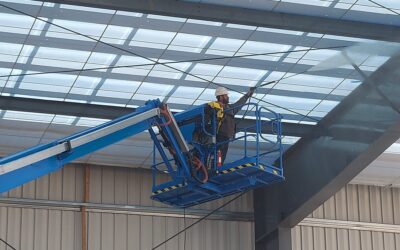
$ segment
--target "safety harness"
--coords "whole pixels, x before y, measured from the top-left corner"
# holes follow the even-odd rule
[[[217,132],[218,132],[221,126],[224,116],[224,109],[222,105],[217,101],[213,101],[208,103],[209,106],[214,109],[217,110],[217,122],[218,120]]]

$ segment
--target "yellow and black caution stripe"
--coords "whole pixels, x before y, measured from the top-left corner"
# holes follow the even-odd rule
[[[234,167],[221,171],[220,172],[220,173],[225,174],[239,170],[244,168],[251,167],[255,166],[257,164],[255,163],[247,163],[245,164],[244,164]],[[265,166],[261,164],[258,165],[258,166],[260,170],[265,170]],[[273,174],[277,175],[280,173],[276,170],[273,170]]]
[[[155,195],[166,192],[171,191],[184,186],[183,184],[177,184],[179,185],[175,185],[162,189],[158,190],[152,193],[152,195]]]
[[[255,163],[247,163],[245,164],[244,164],[234,167],[221,171],[220,172],[220,173],[225,174],[239,170],[244,168],[251,167],[255,166],[257,164]],[[260,164],[259,167],[260,169],[264,170],[264,166]]]

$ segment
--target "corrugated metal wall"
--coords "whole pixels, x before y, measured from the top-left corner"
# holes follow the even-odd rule
[[[7,241],[17,249],[26,250],[56,250],[81,249],[81,214],[78,209],[67,207],[29,207],[18,204],[8,204],[0,203],[0,238]],[[134,250],[148,250],[190,224],[198,220],[158,216],[133,215],[122,210],[114,211],[88,212],[88,249],[95,250],[125,249]],[[151,193],[151,176],[149,170],[92,166],[90,174],[90,203],[97,203],[137,205],[146,206],[163,206],[153,201],[149,198]],[[172,249],[176,250],[237,249],[253,249],[254,242],[253,222],[243,221],[205,220],[187,231],[185,240],[184,233],[158,249],[163,250]],[[4,197],[41,200],[83,202],[83,169],[81,165],[70,165],[57,172],[9,192]],[[252,195],[249,193],[227,206],[224,211],[240,211],[247,212],[252,211]],[[198,207],[204,209],[211,209],[223,203],[223,199]],[[4,245],[0,241],[0,250],[11,250]]]
[[[322,250],[326,249],[339,250],[400,250],[400,189],[358,185],[348,185],[327,201],[316,210],[298,226],[293,229],[292,234],[292,242],[294,250]]]

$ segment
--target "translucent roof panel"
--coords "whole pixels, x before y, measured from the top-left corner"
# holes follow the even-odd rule
[[[112,105],[141,105],[145,99],[158,98],[180,104],[182,108],[213,99],[213,92],[217,85],[223,85],[231,89],[232,100],[236,100],[251,86],[267,85],[261,88],[257,102],[268,107],[275,103],[290,116],[285,117],[293,122],[301,122],[306,114],[314,112],[316,120],[322,117],[320,112],[327,112],[335,106],[326,103],[341,100],[363,80],[349,66],[340,71],[328,71],[311,73],[306,70],[338,52],[338,48],[314,50],[311,44],[300,38],[304,36],[303,32],[299,32],[188,19],[130,13],[63,5],[60,11],[53,5],[44,5],[38,16],[61,26],[89,36],[95,40],[20,14],[3,13],[13,18],[0,18],[0,31],[3,27],[3,35],[0,39],[0,50],[3,76],[0,83],[2,87],[1,94],[30,96],[38,98],[51,98]],[[315,44],[327,44],[334,46],[354,44],[353,38],[312,34]],[[388,57],[367,57],[359,66],[368,74],[385,62]],[[98,43],[97,39],[104,41],[118,41],[121,49]],[[64,73],[34,75],[43,72],[59,72],[68,69],[77,69]],[[25,10],[29,2],[15,4]],[[82,18],[82,14],[92,17],[95,22]],[[314,1],[316,6],[325,8],[327,3],[321,4]],[[276,6],[289,1],[270,2]],[[191,89],[190,98],[183,93]],[[5,77],[9,73],[22,76]],[[210,34],[204,34],[206,29],[210,30]],[[267,84],[275,80],[279,83]],[[216,34],[213,29],[220,30]],[[291,113],[290,109],[298,110]]]
[[[25,97],[116,106],[134,107],[141,106],[146,100],[156,98],[173,104],[172,108],[183,110],[215,99],[214,94],[215,88],[222,85],[230,89],[231,101],[236,101],[252,86],[259,86],[252,101],[281,113],[286,121],[295,123],[316,122],[322,118],[363,81],[362,77],[349,65],[329,70],[310,72],[309,68],[341,52],[337,46],[350,46],[366,40],[356,38],[303,32],[192,19],[55,4],[32,1],[21,1],[13,4],[13,8],[30,13],[36,11],[36,16],[59,26],[52,25],[5,8],[0,8],[0,95]],[[350,4],[346,13],[358,12],[379,16],[381,12],[372,10],[368,12],[368,8],[379,8],[367,1],[300,1],[290,0],[274,1],[263,1],[262,9],[318,15],[318,10],[326,11],[341,12],[346,4]],[[373,56],[365,53],[357,63],[367,76],[388,60],[388,55]],[[95,122],[55,116],[53,120],[63,124],[94,124]],[[218,1],[219,4],[237,4],[260,8],[260,1]],[[398,5],[393,1],[376,1],[397,11]],[[13,113],[1,112],[3,119],[17,119]],[[217,3],[210,0],[201,3]],[[0,1],[6,5],[11,1]]]
[[[368,0],[309,0],[305,1],[301,0],[275,0],[253,1],[242,1],[220,0],[183,0],[188,2],[192,2],[222,5],[277,12],[301,14],[311,16],[318,16],[339,19],[370,22],[372,19],[374,23],[377,23],[400,26],[400,21],[398,17],[400,10],[400,2],[397,0],[376,0],[372,1]]]

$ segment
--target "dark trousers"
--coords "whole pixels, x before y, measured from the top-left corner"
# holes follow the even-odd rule
[[[229,142],[227,142],[223,144],[218,146],[217,150],[221,150],[222,158],[222,164],[223,166],[229,147]],[[226,141],[230,139],[229,137],[222,135],[217,135],[217,143]]]

